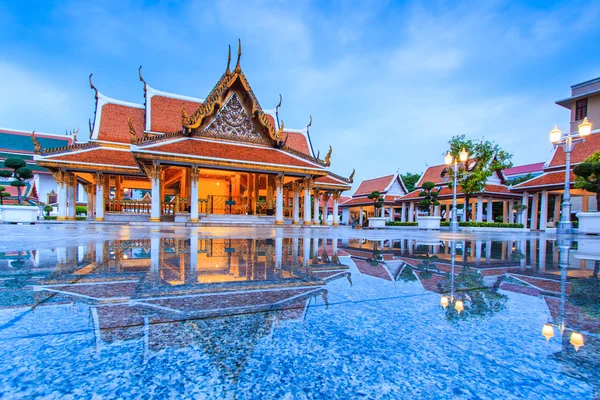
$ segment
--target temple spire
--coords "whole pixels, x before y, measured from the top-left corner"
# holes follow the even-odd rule
[[[238,39],[238,54],[237,61],[235,69],[236,72],[240,72],[241,71],[240,58],[241,60],[242,50],[241,43],[241,39]]]
[[[99,91],[98,90],[94,85],[92,79],[93,74],[92,72],[89,76],[89,80],[90,88],[95,91],[95,99],[98,100],[98,95]]]
[[[280,100],[278,104],[275,109],[276,111],[276,116],[278,127],[279,125],[279,117],[278,113],[280,106],[281,108],[282,100],[282,96],[283,95],[279,94]]]
[[[229,76],[231,75],[230,67],[231,59],[231,45],[229,45],[228,48],[228,57],[226,71],[226,75]]]

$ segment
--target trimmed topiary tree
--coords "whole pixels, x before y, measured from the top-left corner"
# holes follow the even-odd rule
[[[49,205],[46,205],[43,210],[46,214],[47,217],[50,216],[50,212],[54,211],[53,210],[53,207]]]
[[[428,215],[433,215],[433,206],[439,206],[440,204],[437,198],[439,194],[439,191],[434,191],[435,187],[435,183],[428,181],[423,183],[422,190],[419,194],[421,198],[418,204],[419,211],[420,210],[428,213]]]
[[[10,194],[6,192],[6,188],[4,186],[0,186],[0,205],[4,204],[3,203],[3,199],[10,196]]]
[[[373,191],[372,193],[368,195],[368,198],[372,200],[374,203],[374,216],[377,216],[377,210],[382,208],[384,199],[379,191]]]
[[[575,187],[596,194],[596,209],[600,212],[600,150],[590,156],[581,163],[577,165],[573,168],[573,172],[577,177],[575,181]]]
[[[18,200],[18,204],[22,204],[21,188],[26,186],[25,181],[26,180],[33,178],[33,171],[29,168],[27,168],[25,161],[21,159],[15,158],[9,158],[4,161],[4,166],[9,169],[11,169],[14,171],[0,170],[0,177],[10,178],[14,179],[10,183],[10,185],[17,188]]]

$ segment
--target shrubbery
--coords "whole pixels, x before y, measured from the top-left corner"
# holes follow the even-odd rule
[[[473,227],[496,228],[524,228],[523,224],[517,223],[510,223],[490,222],[460,221],[459,224],[460,227]],[[442,221],[439,226],[450,226],[450,222],[446,221]]]
[[[396,221],[392,222],[388,221],[386,222],[386,226],[418,226],[418,223],[416,222],[402,222]]]

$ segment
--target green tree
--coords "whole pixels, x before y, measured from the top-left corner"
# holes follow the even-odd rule
[[[596,194],[596,209],[600,212],[600,150],[590,156],[581,163],[575,166],[573,170],[574,173],[577,177],[575,181],[575,187]]]
[[[14,179],[10,183],[10,185],[17,188],[18,199],[18,203],[22,205],[21,188],[26,186],[25,181],[26,180],[33,178],[33,171],[29,168],[27,168],[25,161],[21,159],[15,158],[9,158],[4,161],[4,166],[9,169],[13,170],[12,172],[7,170],[0,170],[0,177],[10,178]]]
[[[10,194],[6,192],[6,188],[4,186],[0,186],[0,206],[1,204],[2,206],[4,197],[6,197],[10,196]]]
[[[421,198],[418,204],[419,211],[420,210],[428,213],[428,215],[433,215],[433,206],[439,206],[440,204],[437,198],[439,194],[439,191],[434,191],[435,183],[428,181],[423,183],[422,190],[419,194]]]
[[[379,191],[374,191],[368,195],[368,198],[373,201],[374,205],[374,216],[378,215],[377,214],[377,210],[382,208],[384,199]]]
[[[416,184],[420,178],[421,174],[413,173],[407,172],[409,173],[403,174],[401,176],[402,180],[408,192],[412,192],[415,188]]]
[[[49,205],[46,205],[43,210],[45,213],[46,211],[46,216],[50,216],[50,212],[54,211],[53,210],[53,207]]]
[[[449,152],[455,159],[459,159],[461,150],[465,149],[469,155],[467,160],[459,166],[457,182],[465,197],[464,201],[465,211],[468,216],[468,205],[470,200],[474,194],[483,192],[487,181],[495,172],[509,168],[513,165],[511,161],[512,155],[504,150],[496,143],[492,141],[483,139],[479,140],[475,140],[467,139],[465,135],[458,135],[451,138],[449,142]],[[452,188],[454,171],[452,168],[448,170],[449,176],[449,188]]]

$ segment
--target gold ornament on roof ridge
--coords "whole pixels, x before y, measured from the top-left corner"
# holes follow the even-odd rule
[[[139,141],[138,140],[137,134],[133,125],[131,117],[129,117],[128,120],[128,125],[130,136],[130,143],[135,144]]]
[[[35,131],[33,131],[31,135],[32,140],[34,145],[34,153],[36,154],[40,154],[42,153],[42,149],[41,145],[38,140],[35,136]]]
[[[331,164],[332,147],[330,146],[329,145],[329,150],[325,157],[325,165],[329,167]]]

